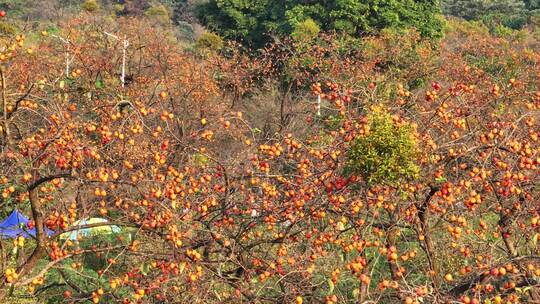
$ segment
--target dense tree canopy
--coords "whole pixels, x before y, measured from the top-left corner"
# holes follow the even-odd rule
[[[494,26],[501,25],[508,28],[519,29],[531,23],[531,19],[540,18],[539,3],[537,0],[498,0],[494,1],[480,0],[443,0],[441,3],[443,13],[450,16],[454,16],[469,20],[481,21],[489,27],[493,28]]]
[[[259,44],[268,40],[267,33],[272,33],[277,35],[290,34],[297,24],[311,17],[325,32],[334,30],[354,35],[374,33],[383,28],[409,28],[413,27],[419,30],[422,35],[430,38],[439,37],[442,29],[442,24],[437,15],[439,11],[438,0],[425,0],[361,1],[357,0],[319,1],[302,1],[294,0],[278,1],[274,0],[252,1],[229,0],[231,1],[211,0],[199,7],[199,15],[204,24],[228,38],[241,39],[250,43]]]
[[[469,20],[474,20],[493,13],[499,14],[516,15],[514,14],[524,13],[525,3],[519,0],[500,0],[496,1],[474,0],[446,0],[442,2],[443,11],[447,14],[460,17]]]

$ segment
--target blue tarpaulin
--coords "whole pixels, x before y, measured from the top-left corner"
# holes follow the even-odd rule
[[[21,236],[27,238],[36,236],[36,228],[30,229],[29,230],[28,225],[29,219],[15,209],[9,216],[0,223],[0,238],[15,238]],[[51,230],[46,229],[46,233],[50,236],[53,232]]]
[[[28,225],[29,219],[22,214],[16,210],[14,210],[9,216],[0,223],[0,229],[5,228],[7,228],[13,226],[17,226],[20,224]]]

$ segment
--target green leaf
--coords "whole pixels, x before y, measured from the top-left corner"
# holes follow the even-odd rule
[[[141,264],[140,269],[141,273],[146,276],[149,272],[150,268],[150,265],[146,263],[142,263],[144,264]]]
[[[498,107],[497,112],[498,115],[501,115],[505,113],[505,108],[506,110],[505,104],[502,102],[501,102],[496,106]]]
[[[328,279],[327,282],[329,286],[328,295],[329,293],[329,295],[333,293],[335,286],[332,280],[330,279]]]
[[[98,78],[95,83],[95,87],[98,89],[102,89],[104,86],[103,82],[101,78]]]
[[[185,269],[186,263],[180,263],[179,265],[179,269],[180,273],[183,273],[184,269]]]
[[[442,176],[440,177],[439,177],[435,179],[437,183],[443,183],[447,181],[447,178]]]

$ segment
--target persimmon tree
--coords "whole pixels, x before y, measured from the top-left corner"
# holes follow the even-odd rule
[[[65,23],[58,35],[69,41],[73,59],[70,75],[65,75],[65,44],[46,32],[3,42],[1,71],[0,211],[7,212],[15,208],[32,215],[30,226],[37,229],[36,237],[13,242],[1,239],[1,299],[28,295],[53,302],[138,303],[428,303],[531,303],[539,300],[538,206],[538,110],[540,106],[538,56],[527,42],[514,42],[480,33],[450,33],[437,50],[413,32],[402,36],[388,31],[379,37],[364,38],[359,45],[349,46],[341,37],[321,34],[310,41],[284,40],[266,48],[257,59],[232,46],[208,52],[181,48],[170,32],[133,18],[111,22],[96,16],[82,16]],[[255,99],[274,91],[286,97],[289,117],[275,133],[258,131],[250,110]],[[65,239],[65,232],[113,224],[124,231],[111,237]],[[129,38],[126,85],[120,83],[122,45],[103,31]],[[91,217],[105,217],[109,222],[78,226],[76,221]],[[284,116],[285,105],[268,115]],[[322,110],[317,113],[317,96]]]

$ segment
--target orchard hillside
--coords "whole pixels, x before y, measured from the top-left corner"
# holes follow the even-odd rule
[[[331,1],[226,1],[0,0],[0,303],[389,303],[484,303],[540,303],[540,36],[538,3],[504,0],[489,2],[477,0]]]

